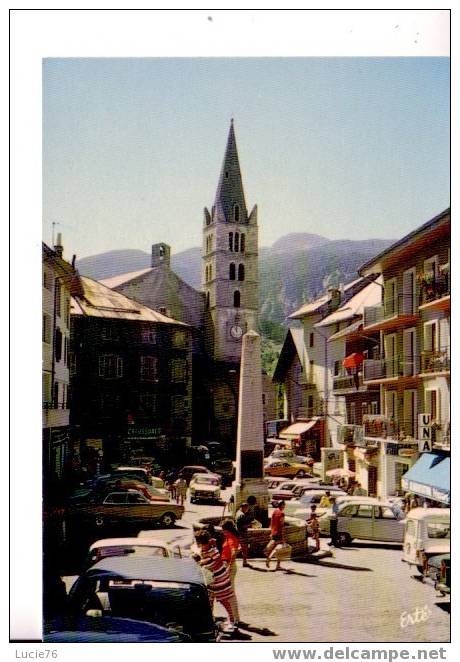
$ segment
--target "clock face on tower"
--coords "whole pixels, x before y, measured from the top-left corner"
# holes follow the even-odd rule
[[[243,330],[241,326],[237,325],[233,325],[230,329],[230,334],[234,340],[240,340],[243,334]]]

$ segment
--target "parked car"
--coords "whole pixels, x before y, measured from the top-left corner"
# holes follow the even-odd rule
[[[101,539],[91,544],[88,553],[86,563],[86,567],[90,567],[99,561],[104,558],[116,556],[129,556],[137,558],[141,557],[182,558],[181,549],[177,546],[173,547],[162,541],[155,538],[151,537],[130,537],[108,538]]]
[[[193,475],[189,485],[190,491],[190,502],[193,503],[199,500],[203,500],[216,502],[220,502],[221,494],[221,480],[219,476],[206,473],[198,473]]]
[[[309,467],[303,464],[286,462],[287,461],[273,460],[266,464],[264,468],[265,475],[272,476],[276,476],[295,477],[293,476],[304,477],[310,473]]]
[[[192,478],[194,474],[201,473],[201,474],[205,473],[215,475],[211,470],[204,466],[200,465],[186,465],[180,469],[177,473],[177,475],[182,474],[188,485],[189,485]]]
[[[91,613],[91,609],[88,616],[81,616],[74,618],[56,618],[44,624],[43,641],[48,643],[177,643],[190,642],[191,638],[182,632],[143,621],[126,618],[120,618],[107,616],[96,610]]]
[[[278,477],[264,476],[264,481],[266,482],[269,492],[274,489],[280,486],[282,483],[287,482],[285,478],[283,477]]]
[[[286,480],[280,483],[274,488],[268,490],[272,502],[282,500],[286,501],[292,499],[294,495],[293,490],[297,483],[293,480]]]
[[[416,508],[409,511],[406,517],[402,560],[411,565],[415,565],[420,572],[424,573],[424,567],[428,559],[434,555],[450,553],[450,508]]]
[[[365,497],[354,497],[357,500],[350,501],[353,497],[345,497],[339,508],[337,518],[337,545],[347,545],[354,539],[372,540],[386,542],[402,543],[404,538],[405,520],[398,518],[393,509],[391,502]],[[330,531],[329,522],[329,512],[319,517],[320,532],[326,534]]]
[[[128,489],[126,490],[110,492],[99,501],[96,499],[86,503],[77,504],[70,507],[68,513],[70,521],[77,522],[97,528],[103,528],[122,524],[144,528],[156,523],[166,527],[172,527],[176,520],[182,517],[184,510],[183,506],[168,502],[152,501],[136,490]]]
[[[144,482],[151,484],[150,477],[150,472],[143,467],[135,466],[119,466],[114,469],[114,473],[118,473],[136,478]]]
[[[305,464],[309,465],[313,463],[313,459],[311,457],[296,455],[293,450],[287,449],[280,449],[276,450],[273,450],[264,461],[266,464],[272,460],[284,460],[290,462]]]
[[[217,642],[217,634],[204,576],[199,566],[192,559],[152,558],[138,557],[134,563],[131,557],[112,557],[101,560],[83,573],[74,583],[69,594],[69,606],[71,613],[85,616],[87,612],[96,610],[113,617],[131,618],[150,622],[172,630],[182,632],[194,642]]]
[[[223,458],[219,458],[214,460],[212,464],[212,471],[219,475],[222,479],[222,483],[223,487],[230,485],[234,479],[235,473],[235,468],[233,460]]]
[[[427,560],[425,573],[425,577],[429,578],[433,583],[436,590],[440,591],[444,595],[450,592],[450,554],[439,554],[431,557]]]
[[[286,503],[285,514],[299,518],[306,518],[310,513],[311,506],[314,505],[318,506],[322,498],[326,494],[326,490],[322,489],[312,489],[307,491],[298,499],[293,499]],[[340,495],[344,496],[346,494],[342,491],[332,493],[336,496]],[[317,512],[319,517],[320,513],[328,510],[323,508],[321,512],[318,508]]]
[[[332,495],[339,496],[346,494],[343,490],[337,487],[326,484],[319,481],[304,481],[297,484],[293,489],[293,493],[294,497],[299,499],[306,493],[313,490],[324,490],[324,494],[328,490]]]
[[[122,489],[133,489],[141,492],[149,499],[153,501],[170,501],[170,495],[168,490],[150,485],[135,478],[121,474],[111,474],[95,480],[80,488],[71,496],[70,501],[72,503],[90,502],[111,491]]]

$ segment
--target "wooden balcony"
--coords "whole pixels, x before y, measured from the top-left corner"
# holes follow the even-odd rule
[[[397,380],[403,380],[410,381],[417,378],[417,362],[414,356],[411,360],[405,357],[396,356],[383,359],[366,359],[363,363],[363,383],[366,384],[391,382]]]
[[[438,351],[423,351],[421,354],[420,369],[420,373],[425,376],[432,375],[450,375],[450,348]]]
[[[364,438],[369,438],[390,439],[395,441],[402,441],[408,438],[416,439],[416,424],[415,420],[397,420],[381,415],[371,415],[365,414],[363,418]]]
[[[446,265],[442,272],[435,276],[431,274],[425,274],[419,279],[420,285],[420,301],[419,310],[427,310],[446,311],[450,310],[450,266]]]

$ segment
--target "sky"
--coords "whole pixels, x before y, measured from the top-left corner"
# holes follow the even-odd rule
[[[332,239],[399,238],[450,205],[450,65],[447,57],[348,57],[108,58],[49,58],[43,60],[43,238],[52,245],[52,222],[63,237],[66,255],[76,254],[78,258],[116,249],[139,249],[150,253],[151,244],[163,241],[171,245],[173,253],[201,244],[203,209],[213,204],[231,117],[234,122],[248,208],[259,206],[259,244],[266,247],[289,232],[313,232]]]

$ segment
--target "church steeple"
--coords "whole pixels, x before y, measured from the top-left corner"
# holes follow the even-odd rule
[[[234,129],[233,119],[232,117],[229,131],[224,159],[215,197],[213,220],[219,221],[232,222],[247,223],[248,219],[238,154]]]

